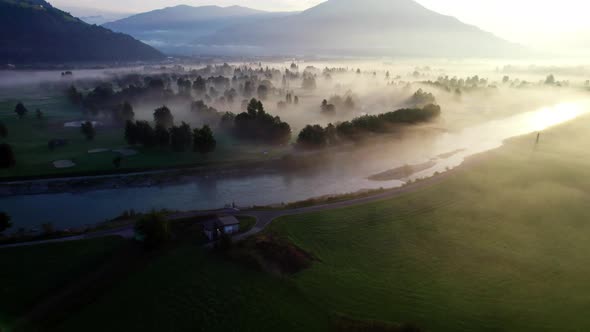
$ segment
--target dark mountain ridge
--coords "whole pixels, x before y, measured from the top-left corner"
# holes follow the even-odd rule
[[[54,7],[45,1],[41,0],[0,0],[0,63],[55,63],[78,62],[121,62],[158,60],[164,57],[162,53],[128,35],[113,32],[105,28],[88,24]]]

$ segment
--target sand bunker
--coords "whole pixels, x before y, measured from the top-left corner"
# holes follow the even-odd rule
[[[60,160],[58,161],[54,161],[53,164],[55,168],[61,169],[66,168],[70,168],[76,166],[76,165],[73,161],[69,160]]]
[[[93,149],[88,151],[88,153],[92,154],[99,153],[109,152],[111,150],[109,149],[100,148],[98,149]]]
[[[133,156],[138,154],[140,152],[136,151],[137,150],[122,148],[124,149],[116,149],[112,150],[113,152],[118,153],[124,156]]]

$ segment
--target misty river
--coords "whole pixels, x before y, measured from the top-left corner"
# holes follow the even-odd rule
[[[220,208],[233,202],[239,206],[266,205],[291,202],[327,195],[354,192],[365,189],[392,188],[402,186],[405,181],[427,177],[461,165],[466,157],[497,148],[508,138],[541,131],[551,126],[571,120],[590,110],[587,101],[560,104],[530,112],[522,113],[504,119],[491,121],[455,132],[442,132],[426,139],[419,136],[405,138],[394,143],[373,147],[374,152],[363,156],[363,162],[356,162],[359,157],[344,153],[337,157],[350,162],[337,162],[325,166],[318,172],[288,174],[257,174],[226,178],[211,176],[204,176],[191,182],[157,187],[143,187],[100,190],[87,192],[13,196],[0,198],[1,209],[11,215],[16,227],[35,227],[43,223],[51,222],[58,228],[76,227],[95,224],[120,215],[124,210],[147,211],[154,209],[191,210]],[[400,167],[406,165],[429,165],[401,180],[378,181],[368,180],[370,176]]]

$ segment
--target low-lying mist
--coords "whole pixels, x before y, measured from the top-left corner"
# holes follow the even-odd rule
[[[164,93],[150,95],[149,89],[130,100],[136,120],[154,121],[154,109],[165,105],[170,109],[176,125],[185,122],[194,127],[210,125],[217,134],[223,135],[218,122],[223,113],[246,113],[249,100],[254,97],[263,103],[265,111],[289,124],[292,132],[291,141],[294,146],[300,131],[308,125],[333,125],[367,115],[378,115],[404,108],[414,108],[433,103],[441,107],[441,115],[435,120],[402,128],[386,134],[368,136],[361,142],[349,142],[321,153],[334,163],[323,163],[325,171],[329,164],[336,168],[367,176],[401,165],[419,163],[434,159],[442,154],[472,149],[480,139],[483,146],[493,139],[495,146],[506,138],[544,129],[526,122],[519,115],[555,107],[554,112],[565,112],[561,104],[583,105],[590,92],[585,70],[575,71],[570,68],[585,68],[570,64],[540,66],[473,60],[454,61],[446,60],[340,60],[334,61],[289,61],[234,63],[202,66],[196,65],[89,70],[28,72],[8,71],[0,72],[0,87],[19,87],[22,94],[44,93],[61,94],[73,85],[82,95],[90,94],[98,87],[106,85],[115,93],[148,85],[154,80],[162,81]],[[72,120],[98,119],[109,123],[110,113],[101,111],[100,106],[91,112],[87,108],[72,116]],[[212,120],[195,111],[194,103],[200,101],[219,115]],[[198,93],[195,86],[198,78],[203,78],[204,90]],[[14,90],[0,97],[15,99]],[[293,154],[308,154],[293,148]],[[460,140],[469,141],[469,145],[461,144]]]

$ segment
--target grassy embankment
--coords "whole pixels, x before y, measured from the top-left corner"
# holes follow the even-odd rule
[[[292,242],[318,259],[308,269],[290,276],[276,277],[206,253],[197,246],[183,246],[160,257],[145,269],[129,277],[94,303],[84,308],[61,326],[60,331],[95,330],[113,330],[176,331],[180,330],[301,331],[325,331],[339,315],[358,319],[391,322],[413,322],[429,331],[582,331],[590,329],[590,318],[583,313],[590,304],[587,288],[590,254],[590,151],[585,143],[590,140],[590,118],[586,117],[543,133],[540,145],[535,148],[533,135],[513,140],[480,163],[453,174],[434,185],[396,198],[344,209],[283,218],[275,222],[269,231]]]
[[[0,119],[8,128],[8,138],[0,138],[0,143],[10,143],[15,151],[17,166],[8,170],[0,170],[0,179],[6,178],[113,173],[117,172],[150,170],[162,168],[190,166],[225,165],[236,163],[253,162],[276,159],[285,154],[285,148],[277,147],[258,147],[240,143],[228,135],[217,134],[218,147],[216,151],[207,156],[190,151],[178,153],[164,148],[150,148],[132,147],[140,153],[133,156],[125,157],[120,170],[114,167],[113,160],[118,154],[112,151],[90,154],[88,150],[99,149],[115,149],[127,147],[123,128],[98,128],[94,141],[87,141],[78,128],[63,128],[65,122],[85,119],[80,110],[74,106],[63,96],[36,96],[18,99],[0,100]],[[20,99],[30,111],[25,118],[19,120],[13,108]],[[51,151],[48,147],[48,142],[53,139],[68,139],[70,144]],[[75,167],[64,169],[55,169],[52,163],[57,160],[71,160],[76,163]],[[45,117],[41,120],[36,118],[35,109],[41,109]]]

